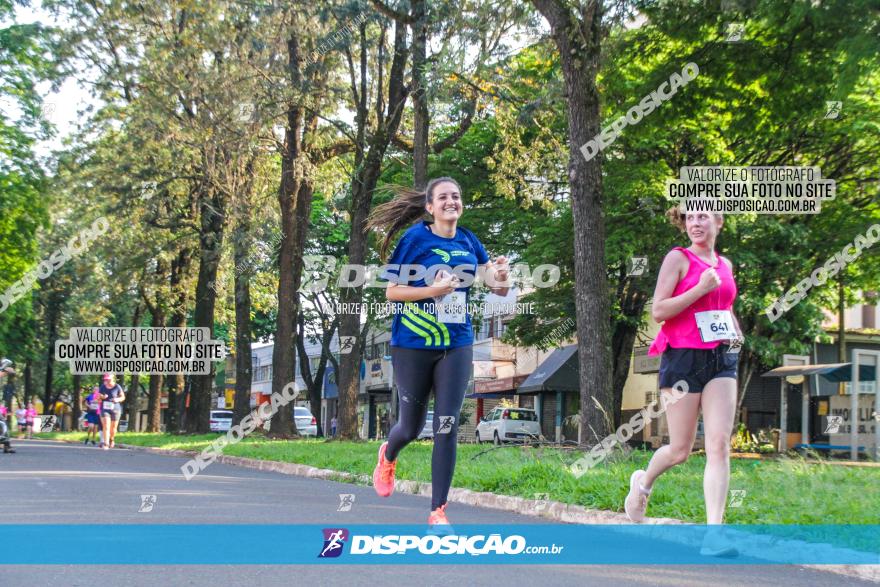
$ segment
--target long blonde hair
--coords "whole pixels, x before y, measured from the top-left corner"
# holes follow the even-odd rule
[[[390,192],[395,195],[390,201],[380,205],[373,209],[366,222],[366,231],[377,229],[385,233],[380,249],[380,256],[383,261],[387,259],[387,254],[390,244],[398,232],[416,221],[428,216],[426,206],[433,198],[433,191],[437,184],[444,182],[452,182],[461,191],[459,183],[450,177],[439,177],[429,181],[424,190],[419,190],[409,187],[397,185],[383,186],[382,190]]]

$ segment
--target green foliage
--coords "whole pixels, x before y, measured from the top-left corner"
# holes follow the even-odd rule
[[[880,85],[878,24],[866,1],[811,7],[809,3],[757,2],[725,12],[693,2],[637,3],[647,22],[637,28],[613,28],[607,41],[599,79],[603,129],[690,61],[697,63],[701,74],[639,123],[628,126],[602,154],[607,269],[614,327],[644,326],[645,314],[639,310],[650,296],[662,258],[673,245],[687,245],[687,239],[668,224],[662,214],[669,205],[663,197],[665,180],[677,176],[680,167],[689,165],[815,165],[838,183],[836,200],[825,204],[821,214],[809,216],[728,215],[717,249],[733,261],[740,294],[735,308],[746,336],[745,363],[778,364],[783,353],[805,353],[821,330],[822,308],[834,307],[836,279],[817,289],[784,317],[771,324],[763,309],[880,218],[876,182],[880,174],[880,103],[875,99]],[[530,176],[544,177],[548,190],[567,165],[568,150],[557,146],[567,127],[558,63],[542,56],[554,54],[539,43],[515,55],[507,66],[513,74],[497,84],[508,99],[495,101],[497,134],[489,162],[499,197],[525,199]],[[515,249],[518,256],[534,264],[553,257],[563,270],[558,286],[529,295],[538,302],[539,316],[520,316],[508,326],[509,339],[528,344],[542,340],[564,316],[573,315],[571,217],[565,202],[549,197],[542,202],[549,215],[529,214],[529,230],[511,222],[509,232],[525,234],[527,245]],[[880,256],[866,254],[842,274],[849,300],[880,285]],[[634,256],[648,257],[648,271],[640,277],[626,277],[626,260]],[[726,24],[746,22],[746,38],[740,43],[724,43]],[[842,100],[845,111],[838,120],[825,119],[825,100]],[[626,347],[616,361],[630,361]]]
[[[0,6],[0,66],[0,202],[0,294],[32,269],[39,260],[38,230],[48,225],[47,184],[44,172],[34,152],[35,141],[48,137],[50,128],[45,118],[41,117],[42,100],[36,89],[37,83],[54,79],[58,75],[51,56],[54,49],[52,31],[38,24],[24,25],[6,22],[14,16],[14,4],[8,0],[1,0]],[[31,303],[31,294],[27,295],[0,314],[0,351],[22,367],[25,360],[32,356],[36,323]]]

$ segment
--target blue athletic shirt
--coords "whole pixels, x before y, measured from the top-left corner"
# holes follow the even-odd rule
[[[385,269],[381,275],[382,279],[401,284],[400,266],[405,265],[422,265],[426,269],[442,265],[447,272],[453,274],[456,269],[474,277],[477,266],[489,262],[489,256],[484,246],[471,231],[458,226],[454,237],[447,238],[436,235],[431,231],[429,222],[423,220],[409,228],[400,239],[388,263],[399,267]],[[434,297],[428,297],[415,302],[399,303],[393,317],[391,346],[419,349],[445,349],[471,345],[473,341],[473,332],[470,313],[466,314],[464,323],[440,323]],[[410,277],[409,283],[402,284],[417,287],[427,286],[424,278],[416,279]],[[470,287],[461,287],[455,290],[465,292],[468,304]],[[430,271],[431,276],[437,272],[439,267]]]

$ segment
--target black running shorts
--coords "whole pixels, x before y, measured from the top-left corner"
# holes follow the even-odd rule
[[[739,354],[727,352],[730,345],[722,344],[713,349],[696,349],[668,347],[661,357],[660,372],[660,388],[672,388],[676,382],[683,380],[688,384],[688,393],[701,393],[708,382],[713,379],[723,377],[736,379]]]

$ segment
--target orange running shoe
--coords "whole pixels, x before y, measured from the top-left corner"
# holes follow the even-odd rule
[[[447,504],[444,504],[432,511],[428,519],[429,533],[434,534],[453,534],[454,530],[447,517],[445,511]]]
[[[387,441],[380,446],[378,454],[378,461],[373,473],[373,482],[374,488],[377,494],[382,497],[388,497],[393,493],[394,489],[396,461],[390,462],[385,459],[385,453],[387,446]]]

